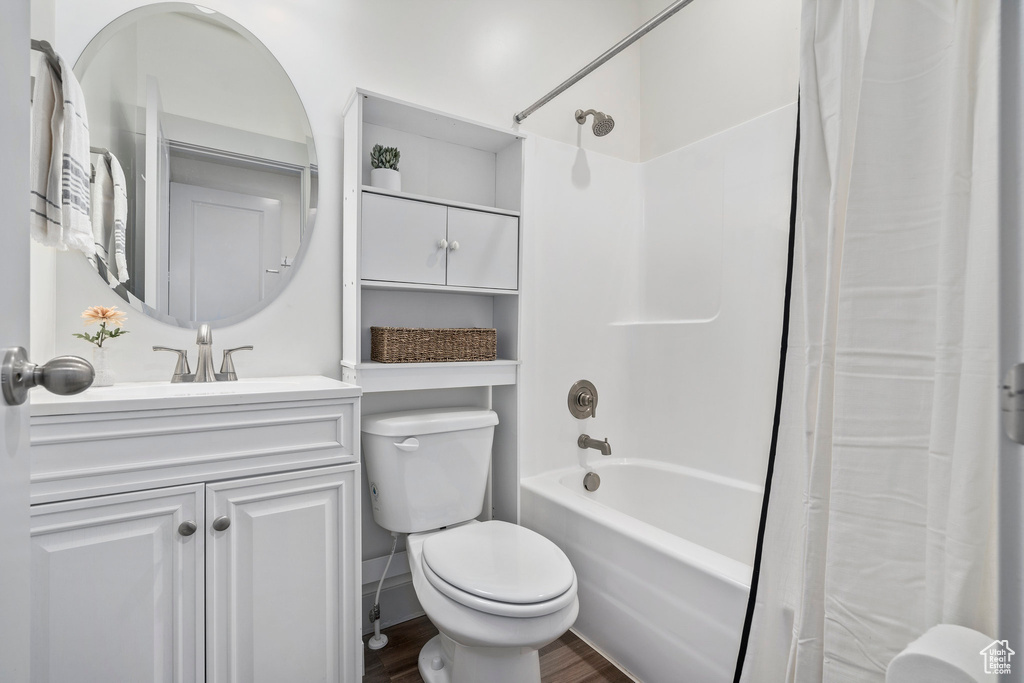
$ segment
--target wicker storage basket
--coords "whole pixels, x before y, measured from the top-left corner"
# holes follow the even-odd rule
[[[496,359],[496,330],[492,328],[444,328],[434,329],[387,327],[371,327],[371,360],[384,363],[490,361]]]

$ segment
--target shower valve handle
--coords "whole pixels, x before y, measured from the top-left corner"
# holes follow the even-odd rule
[[[596,416],[596,407],[598,400],[597,390],[593,383],[587,380],[579,380],[571,387],[568,398],[568,407],[571,414],[578,419],[583,419]]]

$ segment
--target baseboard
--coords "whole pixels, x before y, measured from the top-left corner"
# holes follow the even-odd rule
[[[417,598],[411,580],[411,575],[407,574],[403,577],[390,577],[386,580],[380,596],[381,624],[381,629],[422,616],[424,612]],[[364,635],[374,632],[373,626],[370,622],[368,616],[369,612],[372,607],[376,590],[376,585],[364,585],[364,592],[362,598],[362,627]]]

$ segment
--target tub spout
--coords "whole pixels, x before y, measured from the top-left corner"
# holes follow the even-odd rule
[[[585,434],[579,436],[578,443],[579,448],[584,449],[592,448],[600,451],[604,455],[611,455],[611,447],[607,439],[601,441],[594,439]]]

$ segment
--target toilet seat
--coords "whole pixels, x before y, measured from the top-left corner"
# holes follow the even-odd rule
[[[475,610],[494,615],[526,618],[551,614],[571,604],[576,597],[577,578],[569,560],[555,544],[534,531],[498,520],[461,526],[433,534],[423,542],[422,552],[424,576],[433,587],[448,598]]]

